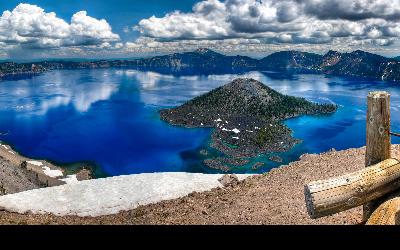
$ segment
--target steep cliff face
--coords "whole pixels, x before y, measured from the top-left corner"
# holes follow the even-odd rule
[[[348,76],[381,80],[396,81],[400,81],[400,62],[394,59],[387,58],[360,50],[349,53],[342,53],[335,51],[330,51],[324,55],[295,51],[285,51],[277,52],[259,60],[242,56],[225,56],[216,52],[206,49],[199,49],[193,52],[190,52],[137,60],[128,64],[138,69],[147,70],[152,70],[163,73],[184,74],[212,74],[241,73],[254,70],[267,71],[272,71],[296,73],[319,73],[342,76]]]
[[[40,182],[33,172],[29,171],[14,164],[6,159],[0,157],[0,196],[8,194],[15,193],[38,188],[42,187]]]
[[[317,72],[320,70],[319,66],[322,61],[322,56],[317,54],[295,51],[284,51],[280,52],[276,52],[260,60],[257,67],[261,70],[268,70],[277,71],[275,70],[284,71],[309,72]]]
[[[342,57],[342,53],[338,53],[340,52],[330,50],[329,52],[325,54],[322,58],[322,62],[320,66],[322,68],[330,67],[335,65],[340,61]]]
[[[390,59],[384,57],[369,53],[358,50],[350,53],[346,53],[340,54],[336,52],[334,56],[330,57],[329,56],[327,62],[330,62],[322,67],[321,68],[324,73],[332,74],[337,75],[341,75],[381,79],[384,74],[386,67],[391,63]],[[400,62],[397,66],[400,71]]]
[[[258,61],[249,57],[241,56],[226,56],[218,53],[211,50],[202,48],[192,52],[170,54],[172,55],[161,56],[145,59],[140,59],[130,62],[130,66],[135,66],[139,69],[154,70],[167,73],[190,74],[207,74],[230,73],[238,73],[256,69],[257,63]]]
[[[300,73],[322,73],[331,75],[346,76],[388,81],[400,81],[400,61],[359,50],[349,53],[342,53],[335,51],[330,51],[323,56],[315,54],[293,51],[278,52],[271,55],[260,60],[258,70],[272,70],[288,72],[289,71]]]

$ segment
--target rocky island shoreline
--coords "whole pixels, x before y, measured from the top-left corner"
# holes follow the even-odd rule
[[[328,114],[336,111],[337,106],[332,104],[323,104],[313,103],[301,98],[283,95],[256,80],[247,78],[238,78],[225,85],[193,99],[176,108],[159,110],[161,119],[171,124],[188,128],[213,128],[211,139],[211,147],[223,153],[227,157],[220,157],[204,160],[205,165],[212,168],[219,169],[226,172],[235,167],[247,164],[246,158],[254,157],[262,153],[283,152],[290,150],[295,145],[301,141],[292,137],[292,131],[281,122],[286,119],[304,115]],[[272,160],[281,161],[278,157],[271,157]]]

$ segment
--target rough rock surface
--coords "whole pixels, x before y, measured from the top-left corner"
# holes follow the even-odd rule
[[[80,181],[92,179],[92,175],[93,175],[91,170],[86,168],[83,168],[77,172],[76,175],[77,180]]]
[[[238,177],[234,174],[227,174],[218,179],[218,180],[224,187],[237,185],[239,182],[239,181]]]
[[[9,161],[1,157],[0,158],[0,196],[2,195],[15,193],[31,189],[39,188],[41,186],[39,181],[34,173],[21,167],[16,166]]]

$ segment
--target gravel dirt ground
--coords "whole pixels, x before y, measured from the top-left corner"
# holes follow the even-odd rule
[[[322,154],[307,154],[302,156],[300,160],[273,170],[265,174],[250,177],[238,183],[222,188],[216,188],[210,191],[199,193],[192,193],[184,197],[139,207],[133,210],[121,212],[117,214],[97,217],[87,217],[69,216],[59,217],[47,214],[43,215],[9,213],[5,211],[0,211],[0,224],[360,224],[362,217],[362,208],[359,207],[330,216],[314,220],[310,219],[306,211],[303,191],[304,185],[311,181],[342,175],[364,167],[364,157],[365,147],[361,148],[338,151],[332,150]],[[400,145],[393,145],[392,157],[400,158]]]

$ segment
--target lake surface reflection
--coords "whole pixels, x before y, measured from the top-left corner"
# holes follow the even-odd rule
[[[201,163],[204,158],[200,153],[201,149],[208,148],[210,129],[187,129],[171,126],[161,121],[158,116],[158,109],[176,106],[192,98],[224,84],[237,77],[251,77],[284,94],[304,97],[312,101],[334,103],[340,105],[339,111],[332,115],[322,116],[305,116],[289,120],[285,122],[294,132],[294,136],[304,141],[289,152],[279,154],[284,160],[283,164],[298,159],[302,153],[319,153],[333,148],[342,149],[364,146],[365,142],[365,128],[366,96],[370,90],[385,90],[391,92],[392,130],[400,131],[400,119],[397,114],[400,107],[400,89],[396,84],[392,84],[318,75],[288,75],[279,73],[253,72],[244,75],[176,76],[130,70],[106,69],[86,70],[53,71],[29,79],[0,82],[0,139],[12,145],[17,150],[28,157],[49,159],[59,163],[68,163],[80,161],[89,161],[95,163],[104,174],[109,175],[167,171],[208,172],[217,172],[206,167]],[[267,164],[256,172],[264,172],[279,165],[268,160],[268,156],[261,155],[253,161],[262,161]],[[249,165],[232,171],[240,173],[253,171]],[[394,143],[399,142],[399,138],[393,138]]]

